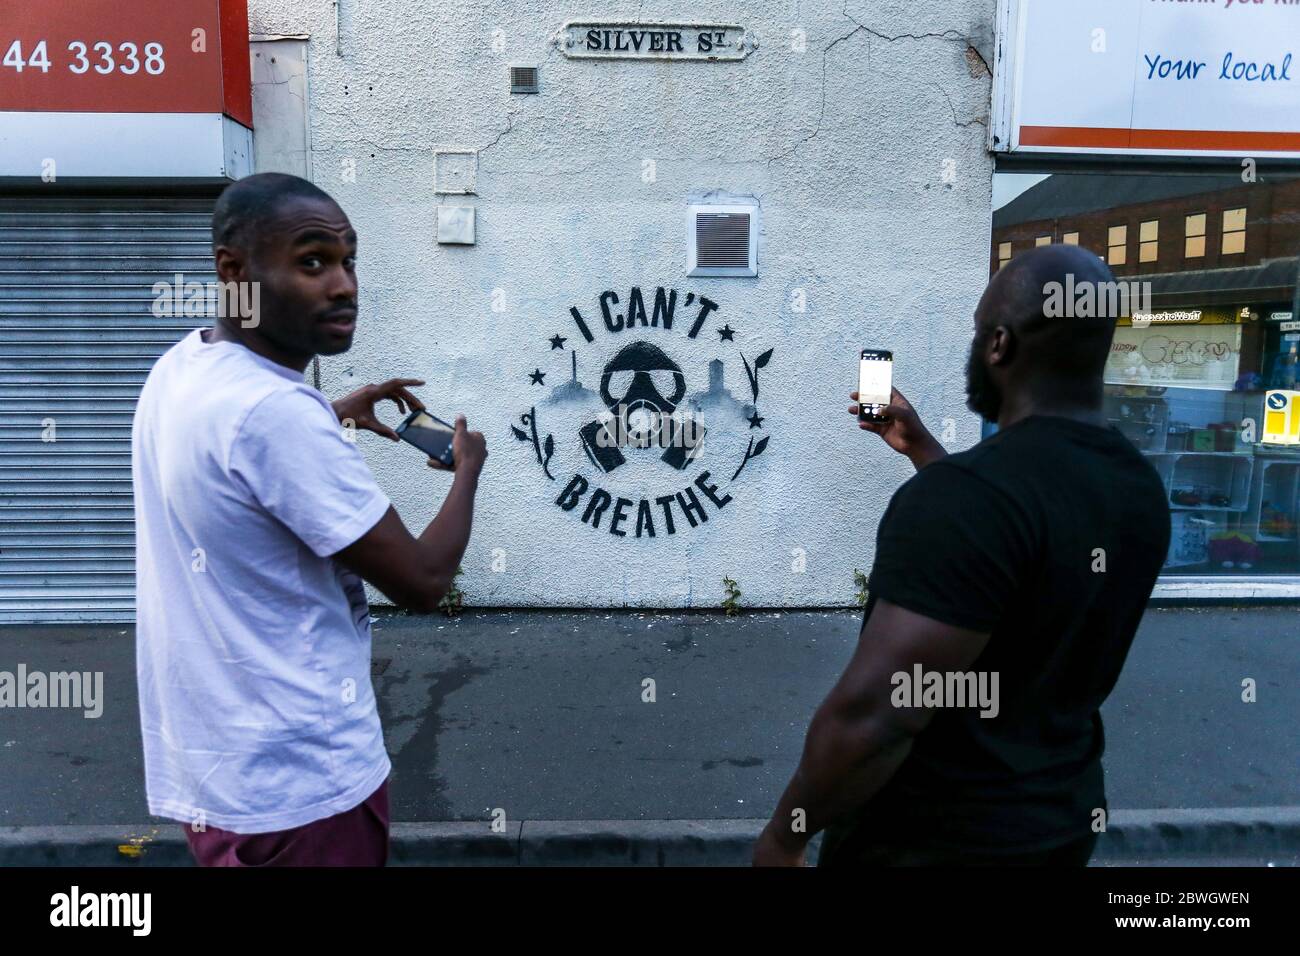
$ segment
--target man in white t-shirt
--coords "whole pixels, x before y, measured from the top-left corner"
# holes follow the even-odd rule
[[[251,315],[223,315],[213,328],[192,331],[157,361],[143,388],[133,423],[133,474],[136,530],[137,669],[149,812],[183,821],[193,854],[201,865],[383,865],[388,849],[387,755],[370,678],[371,634],[363,578],[406,609],[431,611],[449,587],[467,545],[478,478],[486,456],[485,439],[458,416],[453,446],[454,472],[450,490],[437,516],[417,538],[411,535],[379,488],[352,439],[359,428],[398,439],[375,415],[375,402],[391,399],[402,410],[424,407],[407,388],[418,380],[400,379],[366,387],[332,404],[302,377],[313,356],[339,354],[351,347],[357,316],[356,236],[345,214],[323,190],[295,176],[259,173],[233,184],[219,197],[212,221],[217,278],[238,290]]]

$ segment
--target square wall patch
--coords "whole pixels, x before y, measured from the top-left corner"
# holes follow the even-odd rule
[[[437,206],[437,241],[441,244],[475,244],[475,208],[470,206]]]
[[[434,192],[443,194],[474,194],[476,187],[477,159],[477,149],[434,149],[434,175],[435,181]]]

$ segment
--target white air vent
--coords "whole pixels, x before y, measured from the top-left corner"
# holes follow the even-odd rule
[[[539,71],[536,65],[521,65],[513,64],[509,66],[510,82],[510,93],[515,94],[534,94],[539,92]]]
[[[757,207],[744,205],[693,205],[688,207],[688,257],[687,270],[689,276],[757,276]]]

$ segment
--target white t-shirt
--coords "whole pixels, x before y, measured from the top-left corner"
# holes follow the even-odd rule
[[[390,769],[370,678],[371,624],[362,580],[329,557],[367,533],[390,507],[354,443],[348,442],[328,401],[294,372],[232,342],[206,343],[197,329],[161,356],[146,379],[134,418],[132,462],[136,537],[137,671],[149,810],[152,814],[247,834],[290,829],[356,807],[384,781]]]

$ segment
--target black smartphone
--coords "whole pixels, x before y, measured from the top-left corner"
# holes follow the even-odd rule
[[[892,351],[863,349],[860,354],[858,393],[859,419],[864,422],[881,423],[888,421],[887,417],[882,414],[884,408],[889,405],[892,392]]]
[[[423,410],[414,410],[395,430],[399,437],[423,451],[431,458],[450,468],[454,467],[452,444],[454,433],[454,427]]]

